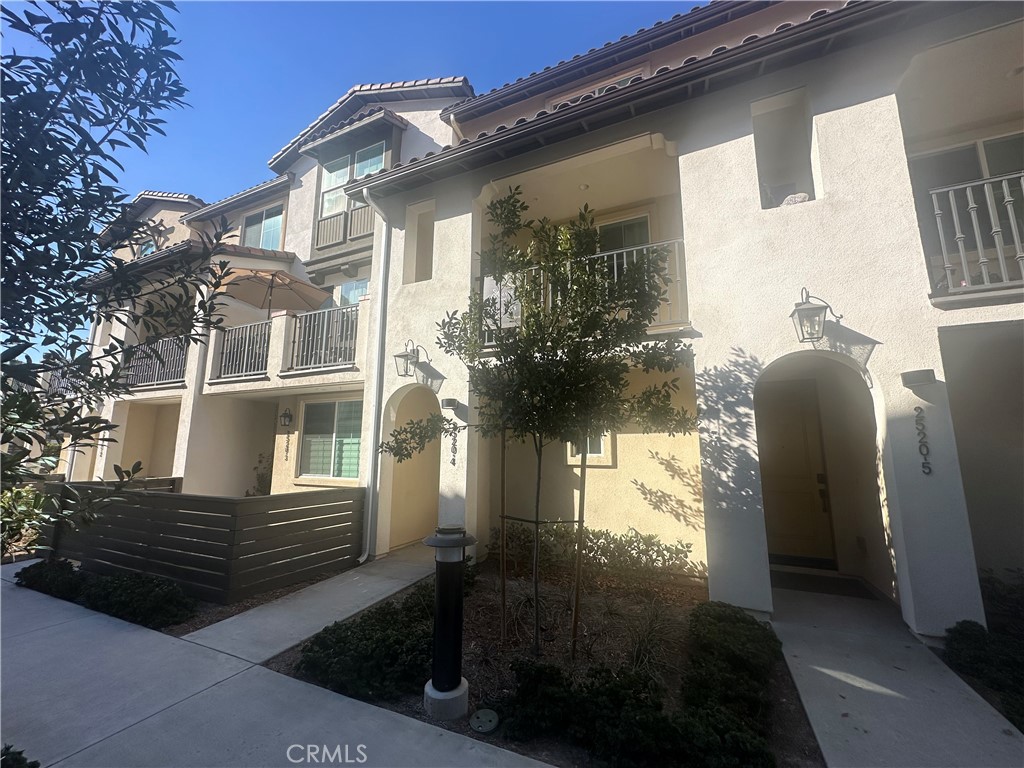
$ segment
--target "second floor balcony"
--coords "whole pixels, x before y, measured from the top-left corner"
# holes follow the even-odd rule
[[[185,337],[168,337],[148,344],[142,345],[133,355],[130,363],[125,366],[122,373],[122,380],[130,387],[158,386],[170,385],[184,382],[185,378],[189,343]]]
[[[969,182],[929,189],[930,203],[934,213],[935,223],[931,230],[922,232],[934,297],[959,297],[989,295],[990,299],[1007,298],[1007,292],[1019,293],[1024,283],[1024,171]]]
[[[209,361],[209,380],[220,385],[248,382],[247,388],[263,388],[285,385],[279,380],[337,372],[358,371],[361,367],[360,351],[363,347],[361,332],[365,330],[358,319],[365,302],[298,314],[280,314],[268,320],[223,328],[214,334]]]

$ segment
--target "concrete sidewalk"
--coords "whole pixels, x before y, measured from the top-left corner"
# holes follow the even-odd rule
[[[183,639],[257,663],[261,663],[305,640],[329,624],[349,617],[419,581],[434,572],[433,550],[423,545],[414,545],[281,598],[186,635]]]
[[[123,768],[208,768],[282,766],[340,763],[347,746],[350,763],[365,755],[364,766],[538,766],[542,763],[269,671],[237,657],[121,621],[11,584],[21,564],[0,569],[0,602],[2,606],[2,738],[45,766]]]
[[[1020,768],[1024,763],[1024,736],[979,696],[906,628],[895,605],[880,601],[780,589],[773,590],[775,611],[772,623],[783,644],[783,652],[829,768],[857,767],[912,768]]]

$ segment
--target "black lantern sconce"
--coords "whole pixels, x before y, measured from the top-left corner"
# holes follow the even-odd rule
[[[419,360],[419,349],[412,340],[408,340],[403,351],[394,355],[398,377],[410,377],[414,375],[414,369]]]
[[[806,288],[802,288],[800,302],[796,304],[794,309],[790,316],[794,323],[798,339],[801,343],[816,342],[821,340],[824,335],[826,315],[830,311],[837,322],[841,320],[843,316],[836,313],[830,304],[817,297],[810,295]]]
[[[287,428],[291,425],[293,418],[292,414],[290,409],[286,408],[279,416],[279,422],[282,428]]]

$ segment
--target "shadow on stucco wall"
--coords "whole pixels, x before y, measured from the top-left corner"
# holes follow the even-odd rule
[[[757,357],[745,352],[742,348],[733,347],[729,364],[699,371],[696,376],[699,408],[699,433],[701,441],[701,468],[704,514],[736,516],[755,515],[759,518],[763,516],[760,495],[760,479],[757,455],[753,397],[754,387],[765,367]]]
[[[646,503],[655,511],[670,516],[695,531],[704,531],[703,484],[699,467],[684,467],[678,457],[674,454],[665,455],[649,449],[648,454],[651,459],[658,463],[672,481],[681,485],[684,495],[678,496],[661,489],[654,488],[634,478],[631,482]]]

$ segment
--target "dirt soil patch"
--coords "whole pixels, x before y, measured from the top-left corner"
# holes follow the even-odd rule
[[[686,659],[684,644],[688,613],[707,598],[706,585],[681,576],[628,581],[611,576],[592,577],[583,598],[576,660],[570,660],[569,643],[571,628],[571,573],[550,568],[540,589],[542,661],[561,666],[582,678],[591,666],[602,665],[615,668],[626,664],[649,671],[669,690],[677,690]],[[465,597],[463,674],[470,682],[470,713],[480,708],[497,709],[513,694],[515,682],[511,664],[519,656],[532,656],[533,626],[532,583],[519,573],[509,579],[506,596],[508,629],[504,643],[501,638],[500,581],[495,562],[482,564],[475,584]],[[774,698],[771,746],[781,767],[824,768],[825,764],[785,662],[780,661],[773,678]],[[421,693],[373,704],[559,767],[594,766],[594,758],[581,748],[552,739],[537,739],[524,743],[505,738],[502,727],[487,736],[474,732],[466,721],[449,723],[430,720],[424,713]],[[264,667],[305,680],[296,670],[301,654],[301,644],[265,662]],[[404,592],[389,599],[401,600]]]

